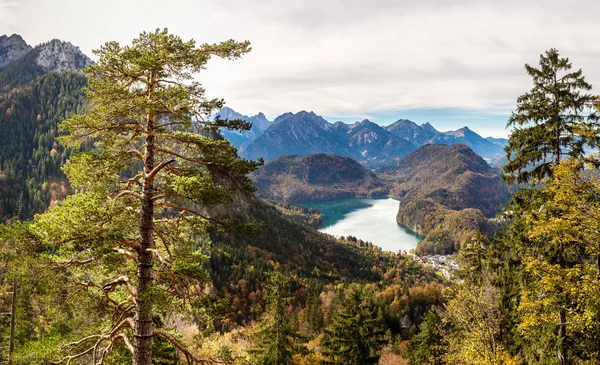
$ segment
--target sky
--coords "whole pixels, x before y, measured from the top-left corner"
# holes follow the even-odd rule
[[[460,0],[200,0],[196,1],[172,0],[102,0],[0,0],[0,34],[20,34],[29,44],[34,45],[56,38],[71,42],[92,58],[92,50],[109,40],[128,44],[141,32],[165,27],[185,40],[192,38],[199,43],[213,43],[231,39],[252,41],[252,51],[237,61],[213,59],[199,77],[206,89],[208,97],[224,97],[228,106],[243,114],[252,115],[263,112],[271,119],[287,111],[311,110],[331,121],[352,122],[366,118],[384,126],[400,119],[411,119],[419,124],[429,122],[440,131],[451,130],[467,126],[484,136],[507,137],[506,122],[519,96],[532,88],[531,80],[524,70],[525,62],[536,66],[540,54],[553,47],[572,61],[575,69],[582,68],[587,81],[600,88],[600,45],[597,18],[600,13],[600,1]]]

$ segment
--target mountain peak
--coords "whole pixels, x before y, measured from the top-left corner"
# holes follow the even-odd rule
[[[421,124],[421,128],[422,128],[427,131],[438,133],[437,129],[436,129],[428,122],[424,122],[426,123]]]
[[[7,66],[11,62],[20,58],[32,49],[32,47],[26,43],[20,35],[16,34],[12,34],[11,36],[4,35],[0,36],[0,70]]]
[[[275,118],[276,119],[272,122],[275,124],[277,124],[295,115],[291,112],[287,112],[283,114]]]
[[[37,65],[48,71],[56,71],[60,72],[69,71],[81,71],[87,66],[92,64],[92,60],[85,55],[79,48],[68,42],[66,42],[56,39],[54,39],[49,42],[38,45],[34,49],[37,53],[36,61]]]

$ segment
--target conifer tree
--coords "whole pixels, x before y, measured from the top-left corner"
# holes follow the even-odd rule
[[[362,289],[359,285],[354,285],[349,290],[340,306],[339,310],[334,314],[331,324],[325,329],[325,333],[321,342],[322,352],[328,359],[323,363],[333,365],[374,365],[378,363],[381,349],[386,342],[384,338],[385,334],[383,316],[373,301],[372,292]]]
[[[294,365],[293,358],[295,354],[301,353],[303,350],[301,343],[302,337],[297,330],[292,317],[288,313],[288,309],[291,300],[288,287],[289,281],[282,271],[278,264],[269,279],[267,297],[267,316],[263,318],[256,334],[258,341],[255,348],[250,351],[256,358],[256,365]]]
[[[189,362],[198,361],[169,333],[154,326],[154,316],[160,313],[171,297],[183,300],[194,286],[185,283],[186,278],[201,278],[203,257],[197,250],[197,233],[208,229],[232,227],[233,223],[221,221],[211,216],[210,207],[231,202],[235,195],[254,190],[247,176],[258,164],[237,158],[237,152],[227,141],[206,137],[219,128],[249,129],[249,124],[242,121],[208,120],[210,116],[224,105],[223,99],[206,99],[202,86],[194,79],[212,56],[235,60],[250,50],[248,42],[227,41],[222,43],[197,45],[193,40],[185,42],[165,29],[141,34],[129,47],[110,41],[95,52],[99,61],[85,70],[88,80],[86,91],[92,109],[85,115],[75,115],[61,124],[62,131],[68,134],[59,141],[74,149],[92,139],[94,148],[71,158],[64,170],[77,193],[48,213],[38,217],[34,223],[39,236],[48,246],[59,245],[62,254],[60,267],[71,272],[71,280],[86,280],[86,290],[95,291],[114,307],[113,322],[98,335],[89,336],[63,347],[63,351],[81,351],[62,360],[71,362],[84,356],[92,356],[94,363],[101,363],[118,340],[132,352],[134,365],[151,365],[153,336],[157,334],[173,343]]]
[[[571,71],[572,65],[568,58],[561,58],[557,50],[553,48],[540,55],[539,69],[526,64],[525,69],[532,78],[533,86],[531,90],[518,98],[516,110],[510,116],[507,127],[513,127],[506,150],[508,162],[504,167],[505,179],[510,183],[538,182],[545,177],[552,175],[552,166],[556,166],[563,157],[567,156],[581,158],[585,152],[584,147],[596,148],[600,143],[600,128],[593,104],[596,99],[594,95],[582,93],[591,90],[591,85],[586,82],[581,70]]]
[[[445,333],[442,319],[437,312],[436,308],[432,307],[427,313],[419,327],[419,333],[412,338],[407,351],[411,364],[416,365],[422,364],[441,365],[445,363],[443,358],[447,350],[447,345],[444,338]]]
[[[532,241],[543,243],[545,255],[527,255],[524,259],[525,273],[531,284],[523,291],[519,311],[522,317],[519,329],[526,340],[530,359],[540,363],[554,363],[557,357],[560,363],[600,363],[600,345],[597,340],[600,335],[600,289],[597,284],[600,276],[600,182],[597,177],[589,177],[581,172],[583,164],[575,159],[568,159],[554,167],[554,176],[542,190],[536,206],[524,216],[528,228],[524,231]],[[547,258],[559,251],[569,265],[560,265]]]

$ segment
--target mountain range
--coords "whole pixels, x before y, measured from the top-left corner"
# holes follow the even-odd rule
[[[239,150],[241,156],[255,161],[261,157],[267,160],[283,155],[307,155],[317,153],[334,154],[353,158],[368,168],[376,168],[395,164],[417,148],[429,144],[441,144],[450,145],[458,143],[467,145],[490,164],[503,157],[506,139],[489,137],[485,139],[467,127],[452,131],[443,132],[436,130],[429,122],[419,125],[409,120],[401,119],[388,126],[382,126],[367,119],[351,124],[340,122],[331,123],[313,112],[301,111],[297,113],[288,112],[276,118],[273,122],[269,122],[262,113],[249,117],[238,113],[229,108],[225,108],[219,113],[222,119],[230,118],[246,120],[253,123],[252,130],[243,132],[222,131],[223,136],[231,141]]]

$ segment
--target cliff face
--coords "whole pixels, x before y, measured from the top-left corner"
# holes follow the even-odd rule
[[[0,36],[0,70],[4,69],[8,64],[20,58],[30,51],[32,47],[26,43],[20,35],[14,34],[10,36],[4,35]]]
[[[347,157],[343,157],[330,154],[315,154],[306,156],[281,156],[270,161],[253,174],[252,178],[260,196],[265,198],[290,202],[326,201],[355,196],[378,196],[387,195],[388,190],[386,185],[372,172],[364,168],[357,162]]]
[[[56,39],[39,45],[33,48],[25,44],[20,36],[13,35],[10,38],[0,37],[0,65],[3,61],[6,62],[5,67],[0,67],[0,92],[6,92],[17,86],[23,86],[34,80],[51,72],[80,72],[88,65],[92,63],[91,59],[81,52],[79,48],[68,42],[64,42]],[[12,44],[11,52],[7,52],[7,48],[2,48],[2,42],[3,38],[5,44]],[[16,37],[17,41],[9,40]]]
[[[80,71],[92,63],[91,59],[81,52],[81,50],[77,47],[68,42],[64,42],[56,39],[33,48],[36,53],[35,61],[38,66],[42,67],[48,72],[54,71],[58,72],[73,71]]]

